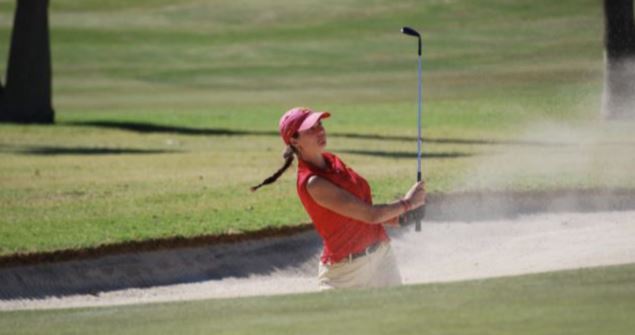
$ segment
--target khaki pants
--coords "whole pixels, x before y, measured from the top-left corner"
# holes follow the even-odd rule
[[[393,251],[389,243],[384,241],[378,249],[368,255],[363,256],[351,261],[346,259],[334,264],[324,264],[320,261],[318,278],[320,290],[326,290],[336,288],[369,288],[386,287],[400,285],[402,281]]]

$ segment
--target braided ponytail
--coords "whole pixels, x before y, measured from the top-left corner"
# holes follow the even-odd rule
[[[253,193],[261,187],[272,183],[276,181],[291,165],[294,159],[294,155],[296,154],[295,149],[290,145],[288,145],[283,153],[283,157],[285,161],[284,165],[277,171],[272,175],[264,180],[263,182],[256,186],[250,188]]]

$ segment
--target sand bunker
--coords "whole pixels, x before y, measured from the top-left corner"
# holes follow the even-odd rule
[[[57,264],[18,267],[0,270],[0,310],[80,307],[173,301],[306,292],[317,291],[316,275],[320,241],[314,232],[306,232],[289,237],[275,238],[229,245],[105,257],[97,260],[74,261]],[[635,262],[635,211],[615,211],[611,212],[524,215],[516,218],[473,222],[427,222],[420,233],[409,230],[392,230],[393,244],[405,284],[453,281],[599,266],[631,263]]]

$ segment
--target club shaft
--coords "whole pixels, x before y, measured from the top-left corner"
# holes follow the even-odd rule
[[[422,41],[421,36],[417,31],[410,27],[404,26],[401,30],[401,32],[407,35],[413,36],[418,38],[418,100],[417,123],[418,132],[417,133],[417,182],[423,181],[422,176]],[[421,231],[421,220],[425,214],[425,207],[418,209],[422,212],[416,215],[415,224],[415,231]]]
[[[418,106],[417,123],[418,127],[417,146],[417,162],[418,166],[417,171],[417,181],[421,181],[422,169],[422,136],[421,132],[422,124],[422,58],[420,54],[418,57]]]
[[[421,135],[422,127],[422,57],[419,52],[418,59],[418,114],[417,119],[418,125],[417,148],[417,161],[418,165],[417,176],[417,181],[422,181],[422,133]],[[415,231],[421,231],[421,221],[417,220],[415,223]]]

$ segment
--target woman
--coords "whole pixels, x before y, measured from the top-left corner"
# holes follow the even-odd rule
[[[326,146],[326,134],[321,121],[331,115],[326,112],[315,112],[305,107],[296,107],[286,112],[279,121],[279,130],[282,138],[287,146],[284,153],[285,163],[277,172],[252,189],[253,192],[264,185],[272,183],[293,163],[294,155],[298,156],[297,192],[305,209],[312,220],[317,231],[323,240],[324,247],[319,266],[319,285],[321,289],[359,287],[381,287],[401,284],[401,277],[383,224],[398,225],[400,215],[425,204],[426,198],[423,182],[415,183],[402,199],[386,204],[372,204],[371,190],[367,181],[346,165],[335,155],[324,150]]]

